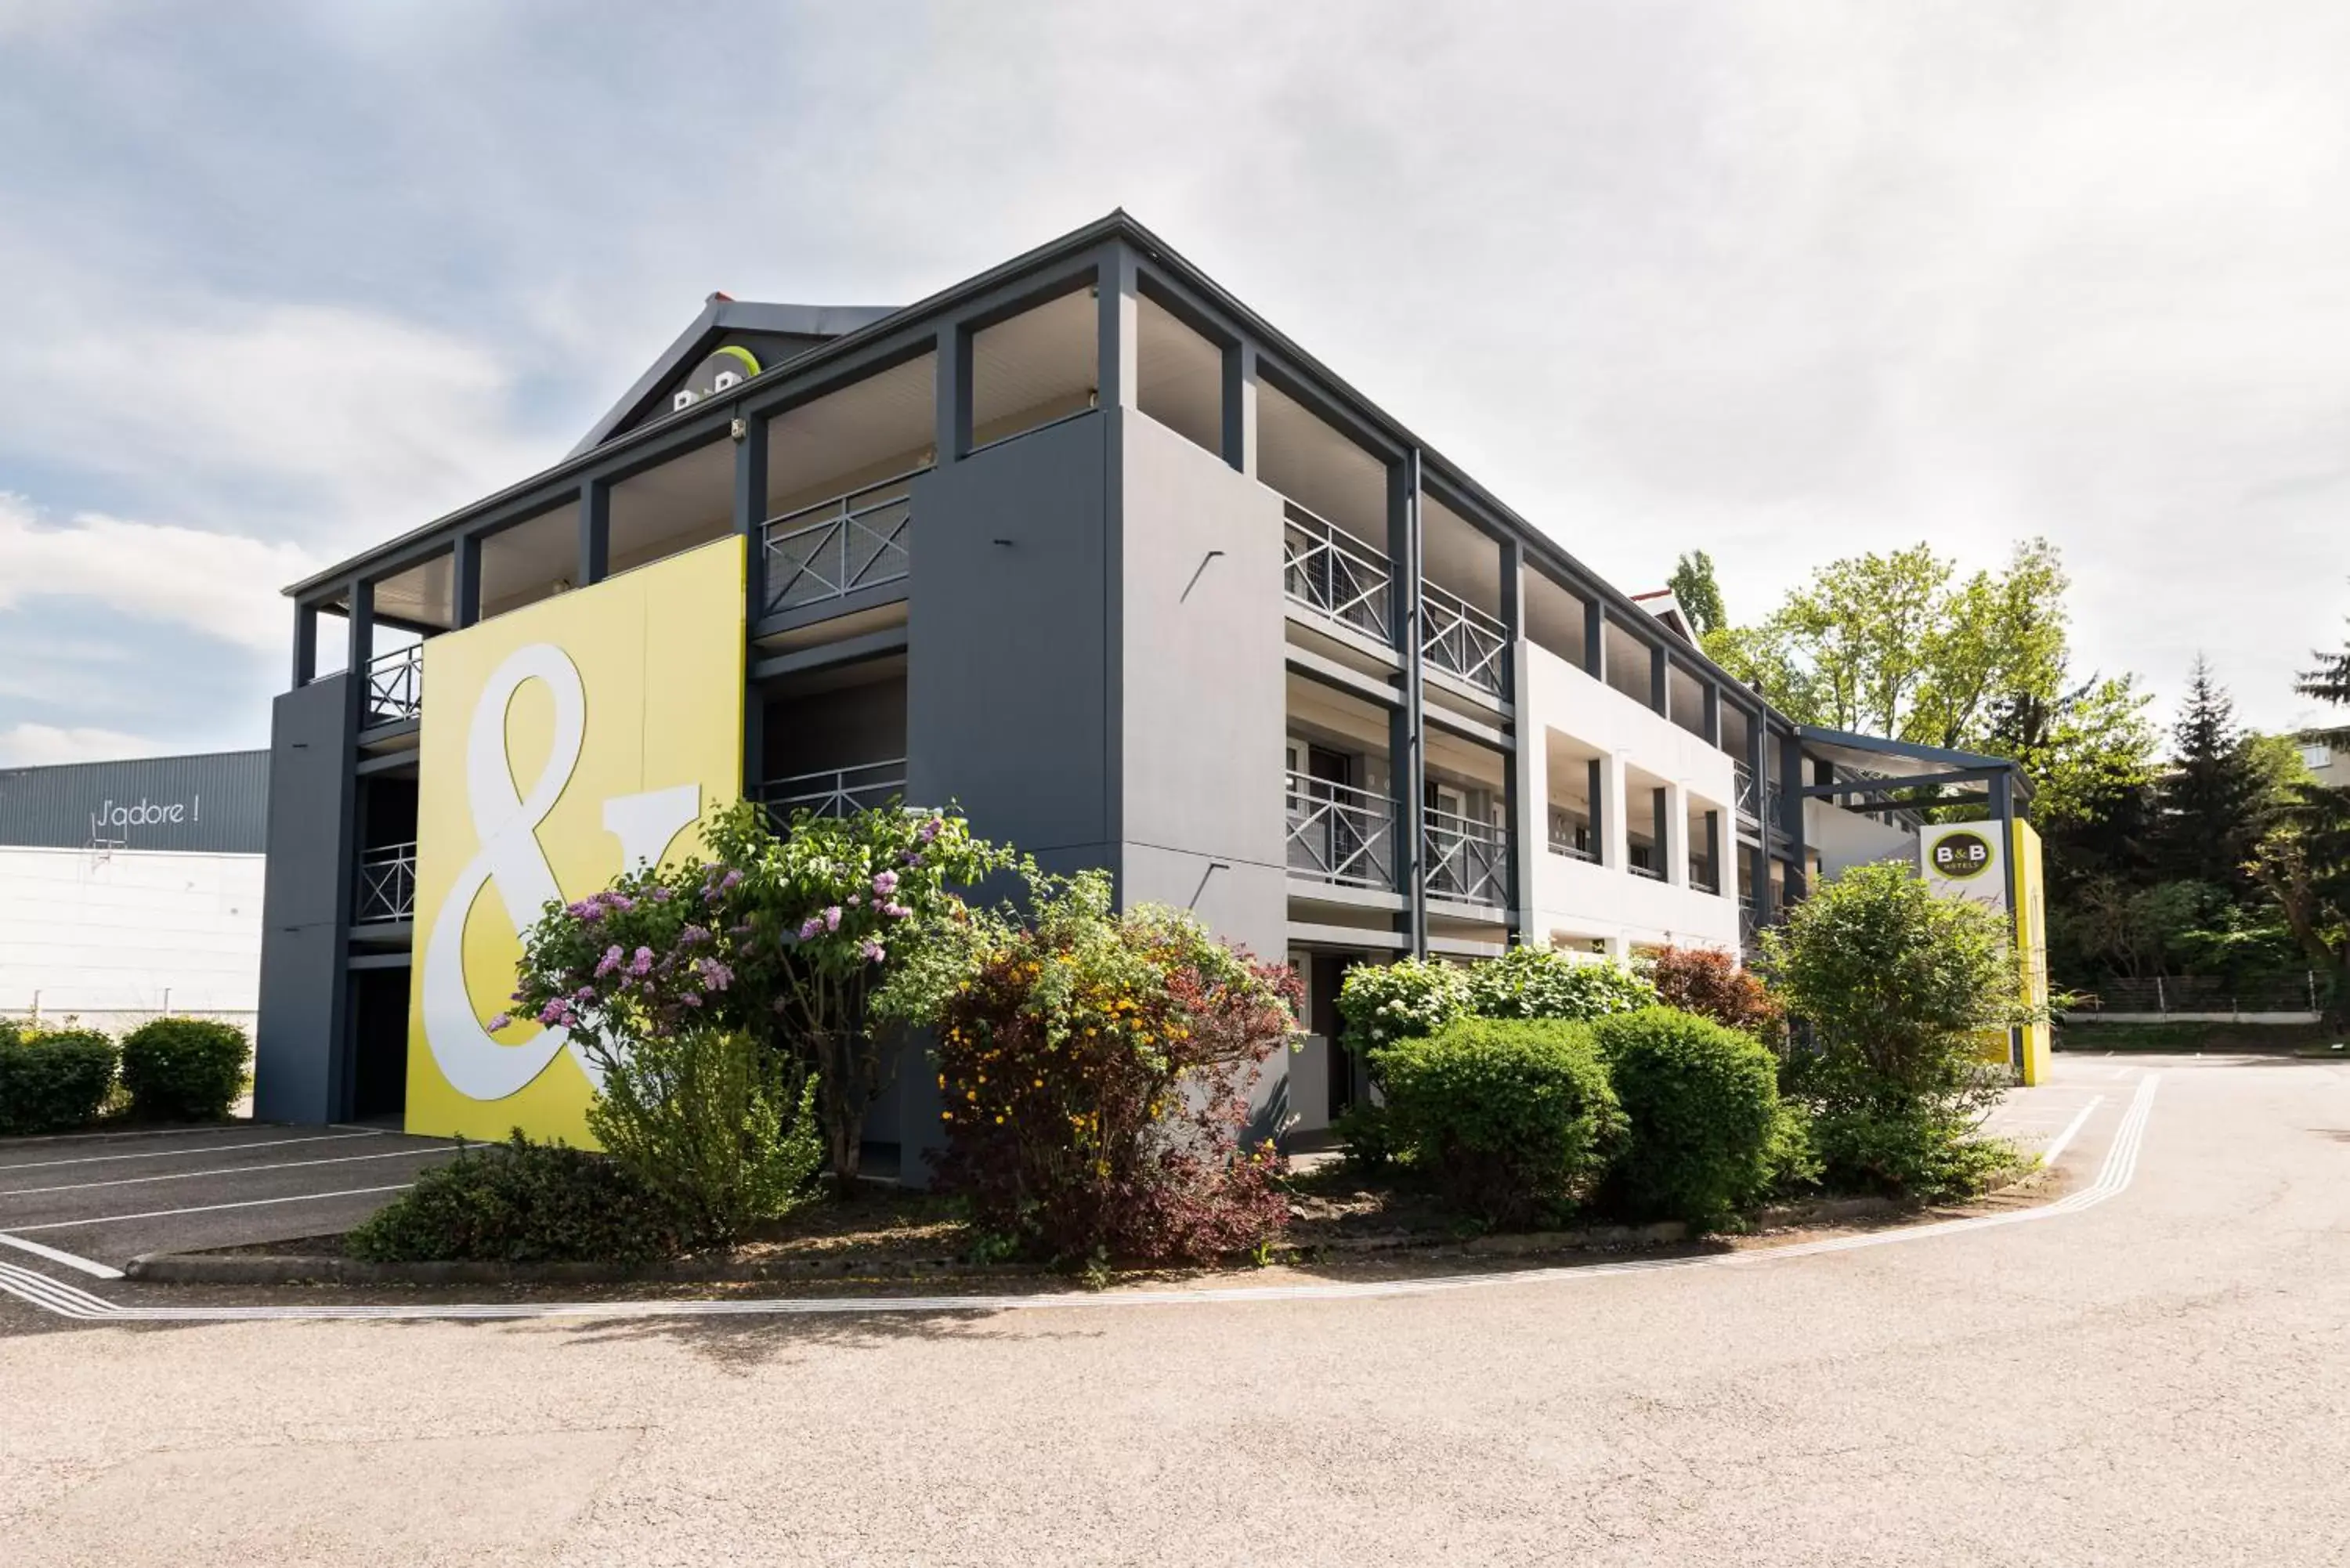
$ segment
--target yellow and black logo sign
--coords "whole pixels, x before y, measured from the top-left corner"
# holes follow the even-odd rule
[[[1933,845],[1931,854],[1935,871],[1941,876],[1955,879],[1970,878],[1982,873],[1992,862],[1991,843],[1981,835],[1973,832],[1957,832],[1946,836]]]

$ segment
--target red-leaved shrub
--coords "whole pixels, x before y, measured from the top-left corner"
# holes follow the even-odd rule
[[[962,972],[944,993],[937,1033],[947,1145],[937,1163],[941,1182],[967,1198],[976,1228],[1030,1256],[1049,1260],[1200,1261],[1253,1249],[1278,1236],[1286,1220],[1281,1158],[1269,1145],[1243,1149],[1250,1089],[1266,1059],[1294,1031],[1295,976],[1285,966],[1263,965],[1218,941],[1190,914],[1149,906],[1113,915],[1107,877],[1090,872],[1066,882],[1040,879],[1026,928],[998,920],[974,932]]]
[[[1648,961],[1648,976],[1656,990],[1659,1004],[1701,1016],[1744,1033],[1774,1048],[1783,1032],[1783,1011],[1753,972],[1741,966],[1733,956],[1718,949],[1666,947],[1656,951]]]

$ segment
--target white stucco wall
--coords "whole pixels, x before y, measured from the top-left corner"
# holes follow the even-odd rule
[[[248,1023],[256,1005],[261,933],[264,857],[256,855],[0,847],[0,1015],[21,1016],[37,1008],[45,1019],[73,1014],[107,1029],[127,1027],[160,1012],[223,1015]]]
[[[1805,845],[1818,852],[1822,879],[1830,881],[1853,866],[1892,860],[1914,866],[1918,858],[1918,836],[1914,830],[1853,813],[1825,801],[1812,799],[1804,804]]]
[[[1739,945],[1739,878],[1742,872],[1734,833],[1735,765],[1730,755],[1529,640],[1520,639],[1516,652],[1520,820],[1516,826],[1527,862],[1521,927],[1530,941],[1565,937],[1583,943],[1596,939],[1618,957],[1635,946],[1709,946],[1736,950]],[[1722,888],[1717,894],[1689,886],[1689,835],[1677,827],[1669,839],[1667,881],[1634,876],[1627,867],[1625,782],[1627,769],[1653,776],[1671,792],[1670,822],[1684,825],[1692,814],[1711,808],[1721,815]],[[1596,865],[1549,851],[1547,816],[1550,795],[1548,732],[1555,731],[1605,759],[1608,808],[1602,812],[1602,863]]]

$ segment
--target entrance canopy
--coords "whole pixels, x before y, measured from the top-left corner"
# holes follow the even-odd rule
[[[1991,816],[2004,822],[2022,815],[2033,790],[2021,765],[2011,759],[1807,725],[1798,728],[1804,756],[1825,765],[1803,786],[1802,794],[1861,810],[1981,803]]]

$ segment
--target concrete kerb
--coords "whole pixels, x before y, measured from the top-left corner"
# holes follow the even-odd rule
[[[506,1263],[487,1262],[377,1262],[334,1254],[193,1253],[144,1254],[126,1265],[129,1278],[151,1283],[249,1286],[619,1283],[732,1283],[851,1279],[1014,1279],[1041,1277],[1055,1272],[1045,1266],[1017,1263],[976,1264],[959,1257],[874,1259],[851,1253],[833,1258],[793,1258],[631,1267],[588,1262]],[[1446,1233],[1396,1232],[1339,1238],[1273,1249],[1268,1261],[1295,1265],[1326,1258],[1411,1251],[1510,1258],[1682,1245],[1699,1238],[1681,1221],[1464,1236]],[[1893,1218],[1916,1209],[1884,1198],[1856,1198],[1775,1206],[1755,1216],[1755,1230],[1773,1231]]]

